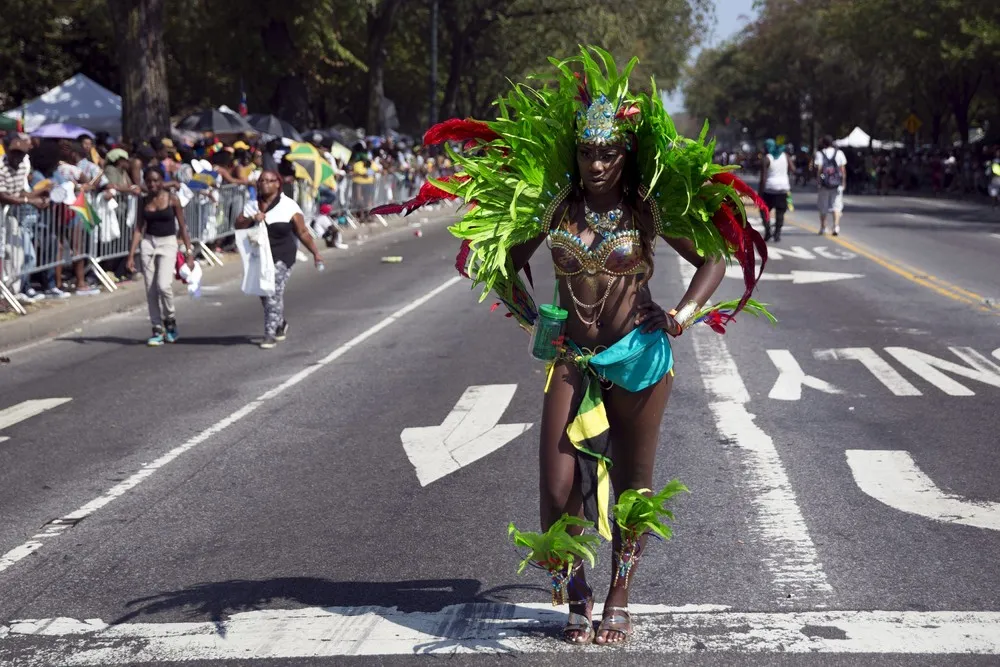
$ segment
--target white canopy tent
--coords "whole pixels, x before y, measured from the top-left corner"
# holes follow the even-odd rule
[[[855,127],[847,137],[837,140],[833,143],[838,147],[863,148],[868,148],[871,142],[871,136],[859,127]]]
[[[849,135],[834,142],[835,146],[842,148],[871,148],[875,150],[902,148],[904,145],[899,142],[872,140],[869,134],[859,127],[855,127]]]
[[[30,132],[42,125],[52,123],[66,123],[79,126],[95,132],[106,132],[114,136],[121,135],[121,117],[122,113],[121,98],[98,84],[83,74],[77,74],[38,97],[14,109],[6,111],[5,115],[16,119],[24,117],[25,131]]]

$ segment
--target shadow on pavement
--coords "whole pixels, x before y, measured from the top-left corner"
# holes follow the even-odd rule
[[[480,622],[479,613],[501,617],[508,612],[505,592],[530,589],[544,599],[545,589],[538,586],[504,586],[482,591],[480,581],[469,579],[433,579],[390,582],[334,581],[309,577],[289,577],[266,580],[233,580],[199,584],[177,591],[166,592],[127,602],[133,610],[111,622],[110,625],[125,624],[139,617],[180,610],[191,620],[214,623],[219,636],[227,635],[226,619],[233,614],[299,606],[324,608],[332,613],[350,616],[377,613],[398,625],[412,625],[411,629],[444,637],[439,641],[420,646],[418,652],[444,649],[457,644],[502,650],[498,641],[513,629],[521,636],[553,637],[558,631],[558,624],[530,622],[521,628],[517,621],[498,627],[496,637],[484,636],[475,629]],[[455,616],[445,623],[434,622],[433,614],[452,606]],[[544,610],[527,613],[547,621],[560,610]],[[139,622],[154,622],[147,618]]]
[[[111,623],[116,624],[129,622],[139,616],[182,610],[189,616],[218,622],[233,613],[263,609],[286,603],[314,606],[358,607],[363,606],[397,607],[400,612],[434,612],[451,605],[481,602],[506,602],[504,593],[511,590],[546,591],[540,586],[507,586],[481,591],[481,582],[470,579],[436,579],[390,582],[337,582],[310,577],[287,577],[267,580],[232,580],[199,584],[177,591],[166,592],[130,601],[126,605],[134,609]]]
[[[241,335],[239,336],[180,337],[173,345],[218,346],[252,345],[256,340],[251,336]],[[80,344],[99,343],[105,343],[126,346],[146,345],[146,339],[129,338],[114,336],[97,336],[93,337],[75,336],[57,338],[56,340],[64,342],[72,342]]]

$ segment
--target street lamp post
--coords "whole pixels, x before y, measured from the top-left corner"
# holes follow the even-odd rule
[[[437,117],[438,113],[437,104],[437,77],[438,55],[438,22],[439,0],[431,0],[430,37],[430,65],[429,88],[429,116],[428,114],[429,125],[433,125],[437,123]]]

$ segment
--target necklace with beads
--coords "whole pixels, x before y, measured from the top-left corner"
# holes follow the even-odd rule
[[[584,199],[584,218],[589,227],[604,236],[608,236],[616,230],[623,218],[623,213],[620,202],[612,209],[602,213],[598,213],[592,210]]]

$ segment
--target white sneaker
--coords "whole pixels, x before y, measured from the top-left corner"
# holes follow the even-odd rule
[[[57,299],[63,299],[70,298],[71,295],[57,287],[54,287],[46,290],[46,295]]]
[[[45,298],[45,295],[39,292],[33,288],[30,287],[23,291],[23,292],[27,297],[33,301],[41,300]]]
[[[348,249],[348,244],[346,244],[340,241],[338,241],[334,243],[334,247],[337,249],[342,249],[340,250]]]
[[[73,293],[77,296],[91,296],[95,295],[100,294],[100,290],[96,288],[92,287],[86,287],[88,288],[78,289]]]

